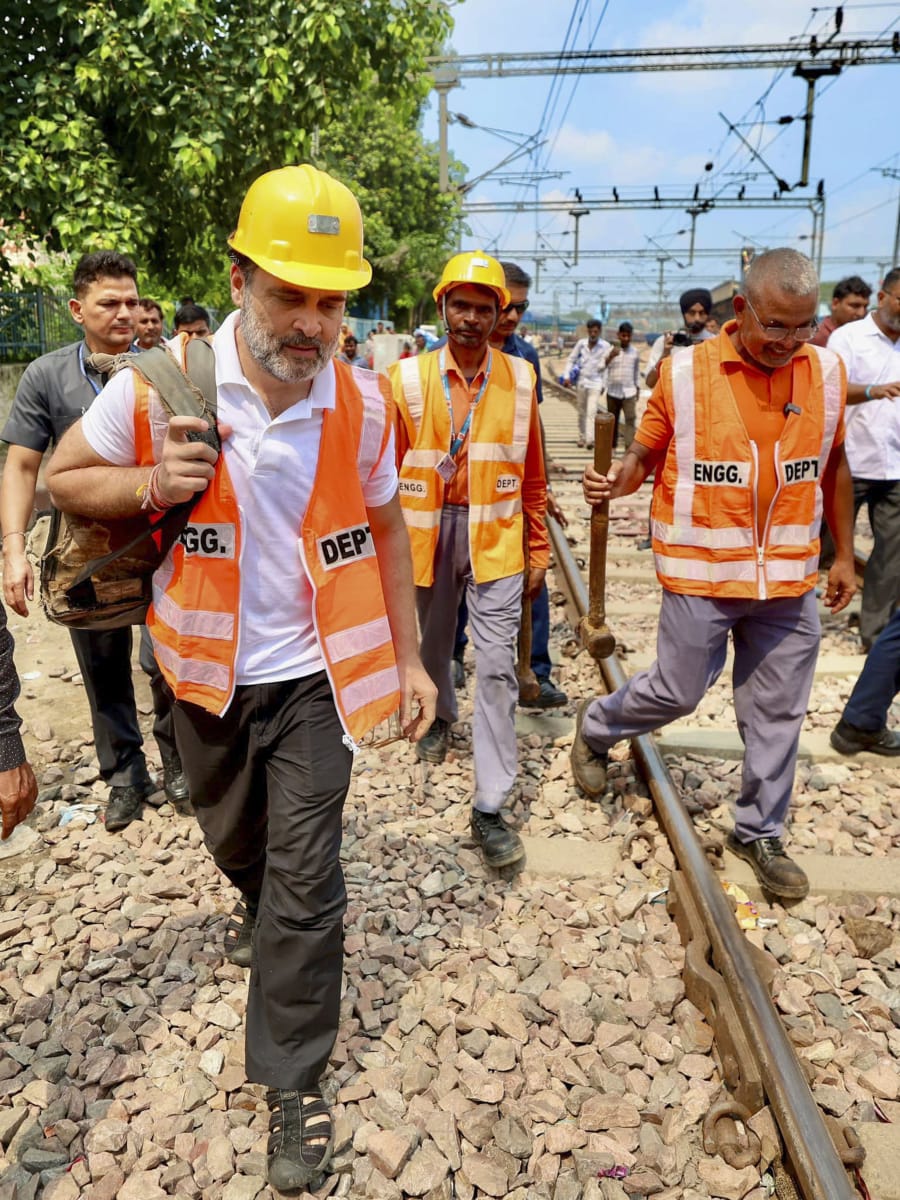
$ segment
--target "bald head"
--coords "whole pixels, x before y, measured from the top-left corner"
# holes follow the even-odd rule
[[[819,295],[817,274],[811,260],[795,250],[785,248],[769,251],[755,258],[746,273],[742,292],[733,299],[737,327],[736,332],[737,345],[743,357],[769,372],[785,366],[815,332]]]
[[[818,292],[819,284],[817,273],[812,261],[806,256],[792,248],[777,248],[756,256],[746,271],[743,288],[744,293],[750,296],[752,302],[773,290],[787,295],[804,297]]]

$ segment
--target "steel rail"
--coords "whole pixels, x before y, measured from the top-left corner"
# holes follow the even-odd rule
[[[633,754],[649,787],[659,817],[704,924],[712,950],[713,965],[724,979],[758,1068],[768,1101],[783,1137],[785,1151],[805,1200],[859,1200],[839,1157],[769,993],[757,974],[749,945],[736,920],[728,900],[707,859],[654,737],[645,735],[632,740]],[[589,611],[588,592],[566,538],[555,521],[547,521],[558,571],[579,619]],[[626,683],[628,676],[614,654],[598,662],[607,691],[612,692]]]

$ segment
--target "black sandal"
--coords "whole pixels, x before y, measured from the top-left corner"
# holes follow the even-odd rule
[[[267,1166],[268,1181],[276,1190],[285,1191],[306,1187],[324,1172],[332,1153],[334,1142],[334,1131],[331,1113],[320,1091],[304,1092],[268,1089],[266,1099],[270,1112]]]
[[[255,908],[251,908],[243,896],[235,905],[227,921],[224,939],[224,950],[229,961],[240,967],[251,967],[253,959],[255,931],[257,913]]]

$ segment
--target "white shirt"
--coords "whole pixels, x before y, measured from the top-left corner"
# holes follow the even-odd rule
[[[573,369],[577,366],[579,370],[577,382],[599,388],[606,386],[606,362],[612,345],[600,336],[594,346],[590,346],[588,337],[577,341],[567,361],[566,368],[566,378],[570,377]]]
[[[634,345],[630,345],[620,351],[609,364],[607,385],[609,393],[612,397],[628,399],[637,395],[639,388],[639,353]]]
[[[900,480],[900,398],[882,398],[847,406],[845,414],[846,452],[852,475],[861,479]],[[863,319],[846,323],[834,331],[826,346],[840,355],[846,366],[849,383],[874,385],[900,381],[900,337],[895,342],[882,332],[870,314]]]
[[[273,420],[240,367],[235,337],[239,314],[232,313],[214,336],[219,421],[232,426],[234,433],[222,444],[225,461],[241,514],[240,613],[235,682],[240,685],[274,682],[301,677],[324,669],[313,622],[311,585],[303,568],[299,534],[312,488],[318,459],[324,410],[336,407],[336,375],[331,361],[314,379],[309,397],[296,403]],[[114,465],[135,465],[133,372],[124,369],[113,378],[85,415],[83,433],[94,451]],[[398,489],[392,435],[381,458],[368,479],[359,479],[365,505],[372,509],[390,501]],[[154,399],[150,412],[155,457],[159,459],[168,423],[159,403]]]

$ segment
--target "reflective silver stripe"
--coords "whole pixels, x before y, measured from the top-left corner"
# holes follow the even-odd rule
[[[231,678],[229,668],[223,665],[180,657],[177,653],[154,638],[153,642],[155,654],[161,666],[173,676],[177,683],[190,683],[210,687],[227,695],[231,686]]]
[[[161,621],[180,635],[219,640],[232,640],[234,636],[235,619],[233,614],[204,610],[185,610],[175,603],[170,596],[159,588],[155,576],[153,592],[153,601],[154,611]]]
[[[842,396],[840,362],[837,354],[822,347],[811,347],[817,355],[822,374],[824,394],[824,425],[822,447],[819,459],[819,476],[820,480],[831,451],[841,410]]]
[[[470,505],[470,523],[474,521],[479,524],[514,516],[522,510],[521,497],[517,496],[503,499],[490,504],[482,505]]]
[[[507,360],[513,368],[516,383],[513,431],[513,443],[526,445],[529,439],[532,398],[535,384],[533,368],[523,359],[516,357],[508,357]]]
[[[350,715],[369,703],[383,699],[399,689],[399,679],[396,667],[391,667],[379,672],[372,673],[355,681],[340,691],[340,702],[345,712]]]
[[[403,460],[403,467],[429,468],[434,469],[446,452],[441,449],[410,449],[406,450]]]
[[[170,585],[174,570],[173,554],[174,546],[153,575],[153,594],[154,606],[156,605],[158,596],[164,594]]]
[[[380,459],[383,451],[386,417],[385,401],[380,389],[377,376],[357,368],[351,368],[355,384],[359,389],[363,402],[363,418],[358,447],[358,464],[360,477],[366,479]]]
[[[408,527],[427,529],[437,528],[440,524],[442,509],[424,511],[410,508],[404,505],[402,509],[405,522]]]
[[[765,568],[767,578],[772,581],[789,582],[795,582],[804,581],[808,576],[818,573],[818,556],[802,560],[790,560],[768,559]]]
[[[492,443],[471,442],[469,449],[469,461],[495,462],[516,464],[520,463],[524,464],[527,453],[527,444],[513,445],[507,445]]]
[[[424,403],[418,359],[414,357],[399,360],[399,369],[401,384],[408,411],[417,434],[421,425]]]
[[[693,362],[693,351],[684,350],[672,358],[672,380],[674,411],[674,433],[676,452],[677,474],[673,504],[674,523],[679,528],[691,528],[693,524],[693,500],[694,496],[693,467],[696,456],[696,419]]]
[[[672,545],[681,545],[715,549],[739,549],[752,547],[754,543],[753,530],[746,528],[705,529],[698,527],[670,525],[658,520],[652,520],[652,533],[657,540]]]
[[[791,546],[802,546],[807,547],[818,534],[819,523],[817,519],[812,525],[776,525],[771,528],[768,543],[769,547],[778,545]]]
[[[388,617],[381,617],[367,623],[345,629],[329,635],[325,639],[325,651],[332,662],[337,663],[375,649],[391,641],[391,632]]]
[[[677,558],[659,554],[655,554],[655,563],[657,571],[660,575],[692,581],[714,583],[730,581],[756,583],[757,577],[756,561],[749,560],[737,562],[709,563],[695,559]]]

